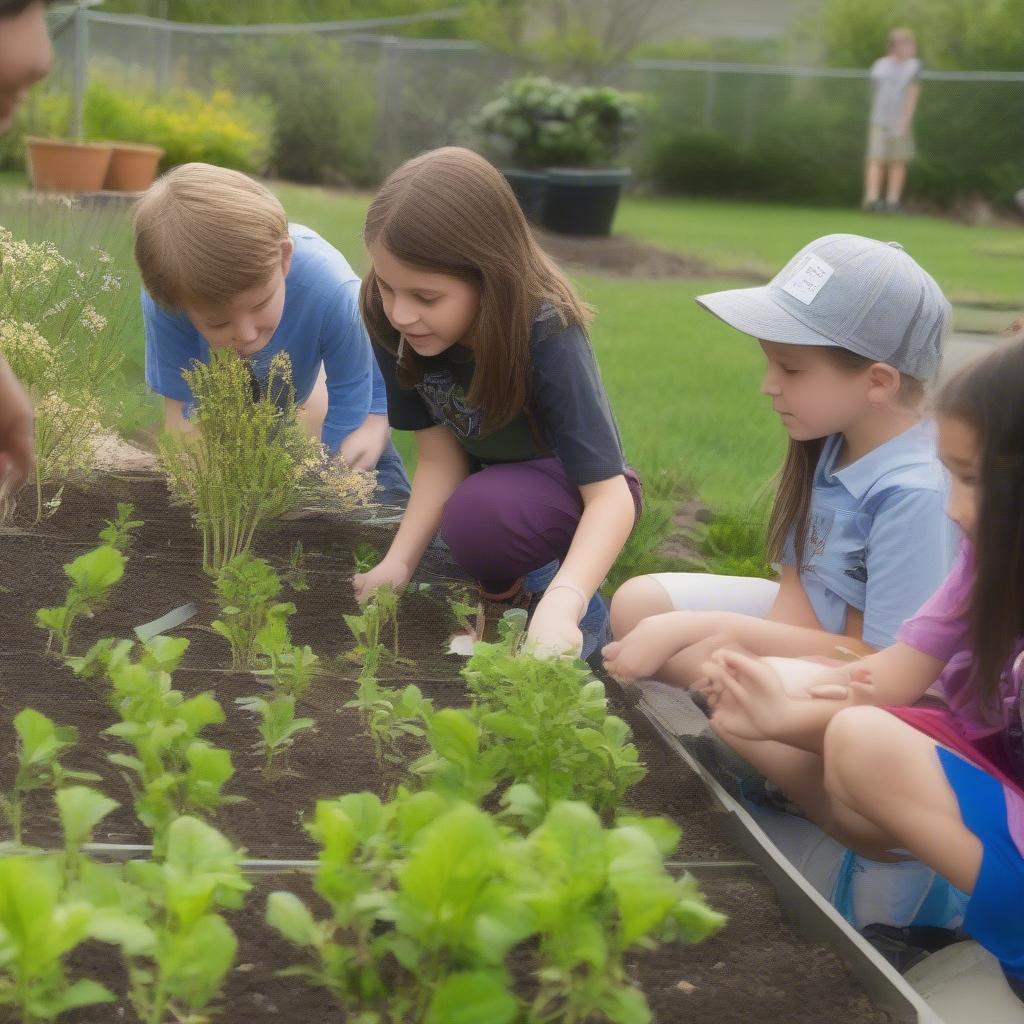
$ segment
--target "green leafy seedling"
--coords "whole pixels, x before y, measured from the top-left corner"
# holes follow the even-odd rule
[[[295,592],[304,592],[309,590],[309,586],[304,549],[301,541],[297,541],[293,546],[290,552],[288,569],[284,575],[284,582]]]
[[[60,758],[77,743],[78,735],[77,729],[71,726],[58,726],[44,715],[30,708],[24,708],[15,718],[13,723],[17,736],[16,754],[18,766],[13,788],[9,794],[0,794],[0,807],[11,828],[14,842],[21,846],[25,801],[30,793],[43,789],[57,790],[68,781],[95,781],[99,778],[96,774],[65,769],[60,763]]]
[[[62,606],[41,609],[36,612],[37,625],[48,630],[47,652],[51,649],[54,641],[59,641],[61,657],[67,657],[75,621],[81,617],[92,617],[106,599],[112,587],[122,578],[126,560],[122,552],[109,545],[103,545],[80,556],[64,566],[64,572],[72,581]]]
[[[258,728],[260,739],[254,748],[264,756],[264,778],[270,780],[276,775],[275,769],[283,757],[293,744],[298,733],[315,728],[315,720],[311,718],[295,718],[295,699],[290,696],[282,696],[270,701],[257,696],[238,699],[237,704],[258,715],[260,719]]]
[[[126,554],[134,541],[134,532],[144,525],[143,521],[132,518],[135,511],[133,503],[119,502],[117,506],[117,512],[114,520],[106,520],[106,526],[99,533],[99,539],[106,544]]]
[[[355,568],[357,573],[364,573],[368,572],[381,562],[382,557],[380,551],[372,545],[366,542],[362,542],[357,545],[353,551],[353,559]]]

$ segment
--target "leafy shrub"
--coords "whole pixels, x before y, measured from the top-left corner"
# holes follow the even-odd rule
[[[257,174],[266,168],[272,117],[266,102],[250,97],[239,97],[227,89],[218,89],[208,96],[192,89],[148,90],[93,73],[87,86],[84,111],[84,137],[90,141],[121,141],[156,145],[166,150],[160,162],[164,169],[186,162],[200,161]],[[5,142],[5,166],[21,166],[24,151],[23,136],[30,133],[65,138],[70,122],[70,98],[66,93],[46,92],[35,98],[18,121],[14,138]]]
[[[11,232],[0,226],[0,351],[31,394],[35,405],[35,471],[31,486],[35,493],[35,522],[59,505],[59,496],[47,506],[43,489],[90,471],[94,463],[94,444],[102,430],[111,389],[116,389],[123,353],[120,336],[122,326],[100,311],[122,287],[108,254],[95,248],[88,263],[68,259],[50,242],[34,243],[15,238]],[[11,520],[17,508],[20,494],[0,493],[0,523]]]
[[[637,97],[609,87],[577,87],[556,83],[547,78],[529,76],[504,84],[496,98],[488,103],[476,114],[471,123],[483,146],[500,162],[521,168],[541,168],[551,166],[599,166],[613,163],[626,141],[636,132],[639,114],[639,101]]]
[[[386,805],[369,792],[319,802],[309,830],[321,846],[316,887],[332,913],[319,921],[292,892],[273,892],[267,902],[267,922],[308,955],[309,964],[292,970],[327,988],[346,1011],[360,1020],[405,1020],[428,1024],[473,1021],[507,1024],[524,1019],[642,1024],[651,1020],[644,995],[630,984],[624,961],[628,951],[678,939],[694,943],[720,928],[725,919],[707,907],[692,878],[672,879],[664,863],[679,841],[679,830],[663,819],[627,819],[606,830],[594,812],[581,803],[556,803],[529,837],[521,839],[486,812],[467,803],[447,801],[437,794],[401,792]],[[536,949],[536,990],[529,1008],[515,990],[508,962],[511,951],[529,939]]]
[[[195,399],[193,422],[198,428],[197,435],[167,433],[160,439],[160,450],[172,495],[193,507],[193,515],[203,535],[203,567],[212,574],[236,556],[249,550],[258,529],[271,519],[295,508],[303,494],[303,474],[322,460],[321,446],[298,425],[290,361],[282,352],[271,361],[268,380],[259,399],[253,400],[253,379],[248,364],[231,349],[212,350],[209,364],[197,363],[183,374]]]
[[[376,152],[377,85],[373,60],[362,59],[357,49],[323,36],[300,37],[292,36],[272,39],[239,39],[236,75],[241,88],[265,96],[274,113],[269,162],[275,175],[289,180],[352,186],[371,186],[381,179],[381,169]]]

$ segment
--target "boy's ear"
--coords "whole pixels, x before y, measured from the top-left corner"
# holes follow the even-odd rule
[[[900,372],[894,367],[889,364],[877,361],[868,368],[869,390],[869,399],[880,403],[893,400],[899,393],[902,380]]]
[[[282,241],[281,246],[281,260],[282,276],[286,277],[289,271],[294,249],[294,241],[289,237]]]

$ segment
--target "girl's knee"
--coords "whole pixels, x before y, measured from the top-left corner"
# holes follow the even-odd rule
[[[613,596],[610,608],[610,617],[613,636],[619,640],[633,629],[642,619],[673,610],[672,602],[664,587],[652,576],[633,577],[620,586]]]
[[[852,784],[867,782],[876,777],[884,777],[895,769],[894,760],[898,760],[898,745],[893,745],[891,725],[896,721],[883,709],[871,706],[854,706],[838,711],[825,730],[823,751],[826,786],[842,799],[849,793]]]
[[[462,481],[443,506],[439,529],[442,538],[461,565],[466,557],[475,562],[479,554],[493,548],[493,524],[496,510],[493,506],[494,491],[480,485],[473,475]]]

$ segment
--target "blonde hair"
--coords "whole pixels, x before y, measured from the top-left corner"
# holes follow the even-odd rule
[[[887,39],[887,47],[890,52],[897,43],[903,40],[907,41],[913,44],[916,50],[917,43],[916,36],[913,30],[907,27],[898,26],[891,29],[888,34]]]
[[[288,219],[280,202],[267,188],[240,172],[202,163],[187,163],[161,176],[137,202],[134,213],[134,252],[144,286],[159,305],[176,311],[190,304],[222,304],[267,281],[282,259],[282,244],[288,236]]]
[[[567,279],[538,245],[504,176],[472,150],[445,146],[405,162],[388,177],[373,200],[366,215],[363,234],[365,245],[380,244],[400,262],[434,273],[446,274],[474,284],[479,290],[479,310],[465,337],[474,352],[474,371],[466,402],[482,412],[488,431],[504,426],[525,409],[531,384],[530,336],[533,323],[542,306],[552,307],[564,326],[588,324],[592,312],[580,299]],[[372,268],[363,279],[360,295],[361,311],[372,341],[398,355],[399,384],[412,388],[422,375],[423,363],[409,345],[400,346],[400,337],[384,313],[376,278]]]

